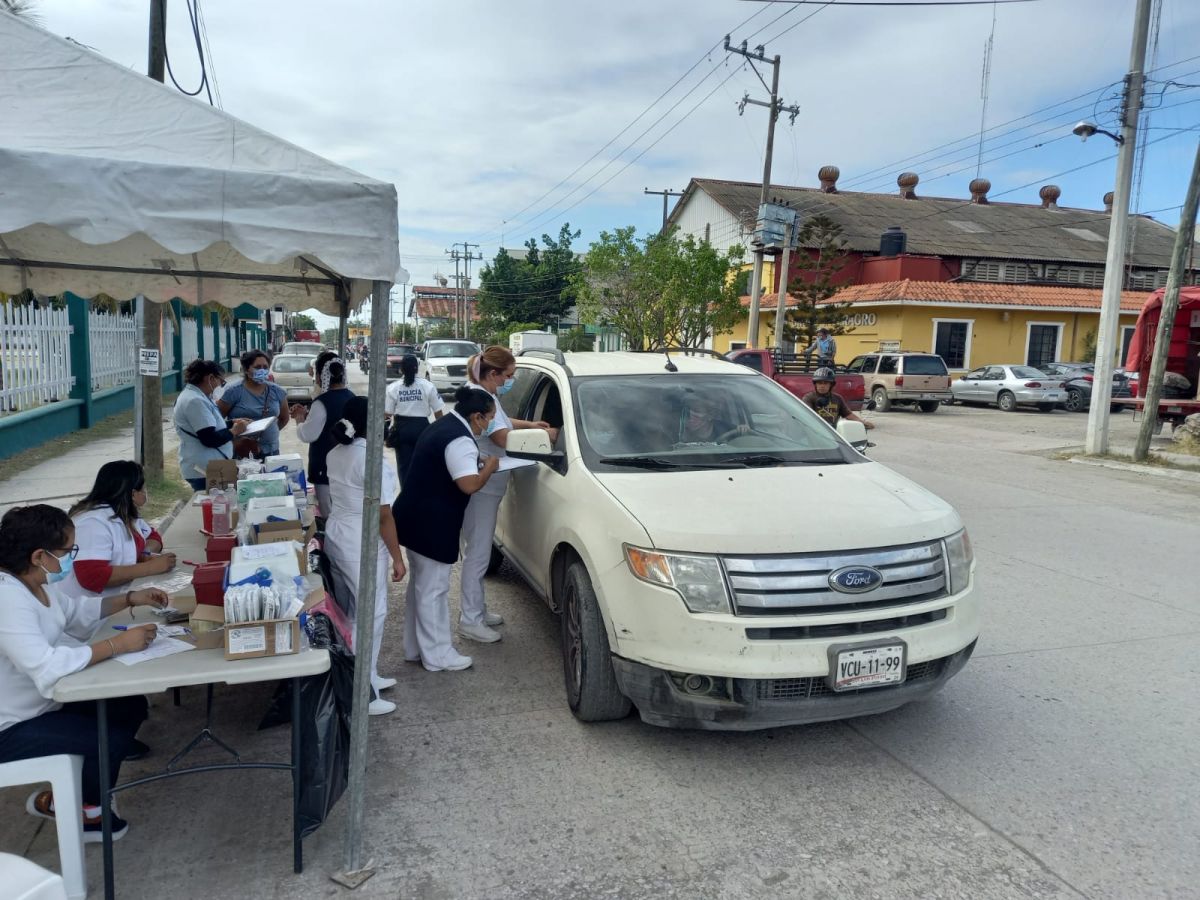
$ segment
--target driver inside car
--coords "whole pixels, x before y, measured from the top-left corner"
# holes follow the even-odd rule
[[[691,399],[681,414],[680,437],[679,442],[684,444],[697,443],[722,443],[735,436],[747,434],[752,430],[745,424],[735,425],[723,416],[717,402],[705,397],[696,397]]]

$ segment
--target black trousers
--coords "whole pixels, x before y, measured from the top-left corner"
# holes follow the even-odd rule
[[[423,417],[393,416],[393,445],[395,449],[397,471],[401,485],[406,481],[408,475],[417,441],[423,432],[429,425],[428,419]]]
[[[82,796],[85,804],[99,806],[101,801],[96,703],[91,700],[62,705],[59,709],[13,725],[0,732],[0,763],[49,755],[70,754],[82,756]],[[107,701],[109,733],[109,785],[116,785],[121,764],[131,750],[137,731],[148,715],[148,705],[144,696],[112,698]]]

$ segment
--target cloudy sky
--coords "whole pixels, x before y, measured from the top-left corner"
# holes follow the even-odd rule
[[[992,5],[933,8],[826,7],[732,0],[611,0],[605,4],[540,0],[339,0],[203,0],[203,12],[221,104],[227,111],[342,164],[395,183],[398,193],[402,260],[417,285],[453,269],[443,251],[456,241],[479,243],[485,258],[568,223],[583,230],[582,248],[603,230],[630,224],[653,231],[661,220],[661,198],[643,196],[643,188],[681,190],[691,177],[761,180],[766,110],[751,106],[739,118],[736,100],[766,95],[754,72],[720,49],[726,32],[782,56],[781,96],[802,109],[793,127],[783,118],[776,136],[773,182],[816,186],[816,169],[829,162],[841,167],[843,189],[894,191],[896,174],[908,168],[922,175],[918,193],[965,198],[975,170],[983,50],[993,23]],[[1098,208],[1113,179],[1113,145],[1101,135],[1082,145],[1069,127],[1083,117],[1116,129],[1115,93],[1127,67],[1134,0],[1039,0],[997,7],[983,172],[996,199],[1036,203],[1039,185],[1052,181],[1062,187],[1061,205]],[[1148,104],[1155,107],[1134,199],[1135,207],[1175,225],[1200,128],[1200,2],[1161,0]],[[39,0],[40,24],[135,69],[145,70],[148,0]],[[199,69],[184,0],[168,0],[169,49],[175,75],[189,89],[198,83]]]

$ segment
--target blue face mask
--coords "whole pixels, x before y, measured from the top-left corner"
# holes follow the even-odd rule
[[[515,382],[515,378],[508,378],[502,385],[497,388],[497,394],[502,395],[511,390]]]
[[[268,381],[270,373],[268,369],[254,369],[252,372],[252,378],[255,383],[262,384]]]
[[[43,566],[40,566],[47,576],[47,582],[51,584],[57,583],[69,578],[72,573],[73,567],[73,555],[69,552],[62,557],[55,557],[59,564],[59,572],[51,572]]]

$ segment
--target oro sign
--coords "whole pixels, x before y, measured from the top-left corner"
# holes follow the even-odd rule
[[[157,377],[161,375],[160,366],[160,350],[153,348],[139,348],[138,355],[138,371],[139,375]]]

